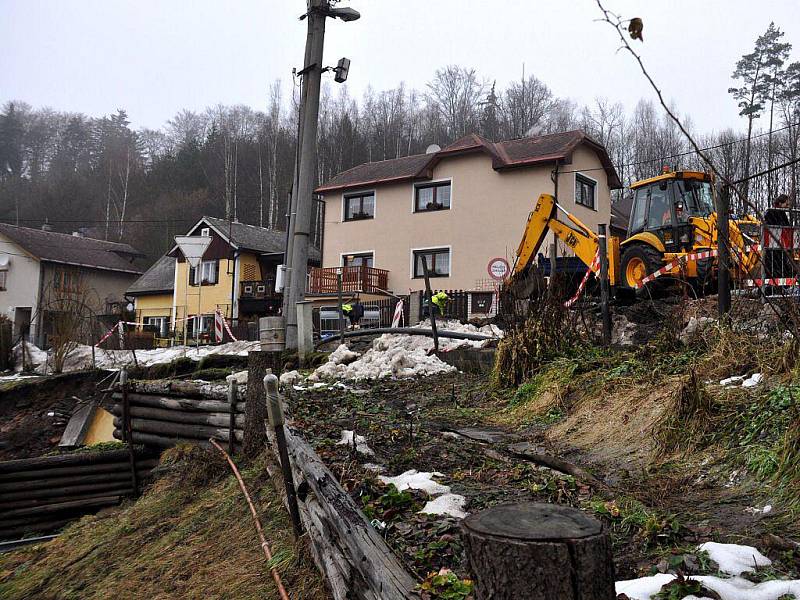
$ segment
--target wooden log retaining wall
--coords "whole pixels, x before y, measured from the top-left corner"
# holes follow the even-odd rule
[[[127,394],[132,442],[165,449],[180,443],[195,443],[207,446],[210,438],[229,443],[233,431],[234,448],[240,448],[243,439],[246,404],[244,400],[244,385],[238,388],[233,404],[228,400],[228,385],[222,384],[165,380],[133,381],[127,383]],[[123,391],[119,389],[113,392],[114,438],[123,440],[125,428],[125,411]]]
[[[0,540],[20,538],[24,535],[51,532],[87,514],[91,514],[104,507],[116,505],[124,498],[137,494],[130,465],[129,450],[118,450],[76,453],[0,462]],[[135,467],[138,480],[145,478],[158,463],[157,455],[139,451],[135,455]]]

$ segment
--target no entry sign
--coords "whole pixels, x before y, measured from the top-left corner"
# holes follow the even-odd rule
[[[487,271],[492,278],[499,281],[503,280],[508,276],[510,269],[509,262],[504,258],[498,257],[490,260],[487,267]]]

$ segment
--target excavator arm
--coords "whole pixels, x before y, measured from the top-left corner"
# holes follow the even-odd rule
[[[559,206],[551,194],[541,194],[537,201],[536,206],[529,216],[523,236],[517,250],[517,256],[511,276],[517,276],[525,272],[533,262],[549,229],[567,245],[584,264],[591,267],[598,250],[599,238],[578,219]],[[559,209],[565,214],[569,223],[558,220]]]

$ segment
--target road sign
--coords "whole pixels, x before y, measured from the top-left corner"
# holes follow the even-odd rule
[[[487,267],[487,271],[492,278],[498,281],[504,280],[508,275],[510,270],[510,266],[507,260],[501,257],[497,257],[490,260]]]
[[[211,236],[175,236],[176,243],[191,267],[196,268],[200,264],[202,257],[212,240]]]

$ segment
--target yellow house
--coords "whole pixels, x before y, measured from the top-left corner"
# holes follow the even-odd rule
[[[134,298],[137,322],[155,328],[160,336],[182,338],[185,326],[188,338],[213,339],[214,313],[219,311],[238,333],[237,337],[247,337],[248,324],[257,322],[258,317],[280,314],[282,298],[275,291],[275,278],[277,266],[282,263],[285,241],[285,233],[256,226],[210,217],[204,217],[186,233],[191,236],[210,236],[212,240],[198,269],[190,268],[176,245],[160,259],[128,290],[128,295]],[[313,264],[320,264],[319,250],[311,248],[310,259]]]

